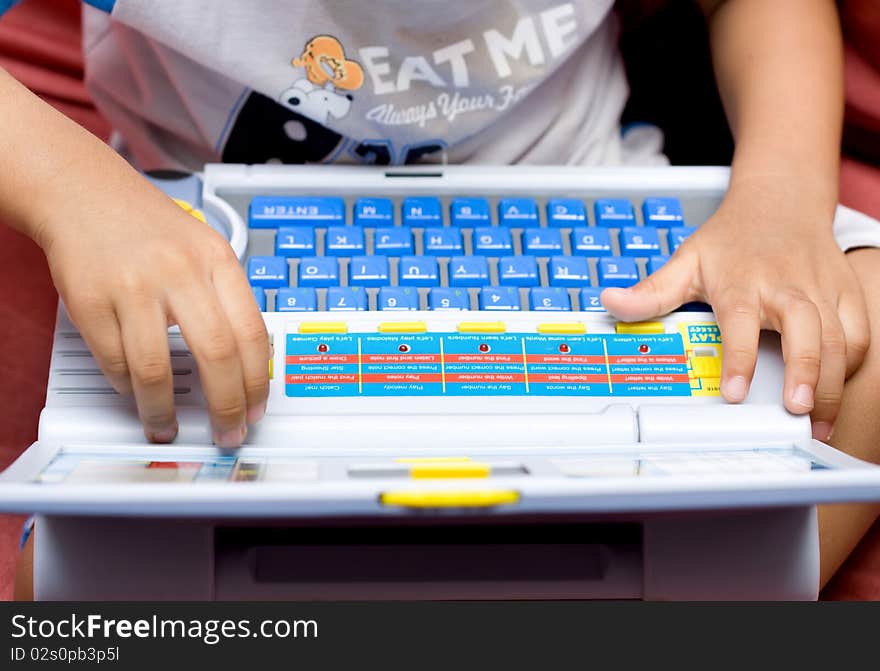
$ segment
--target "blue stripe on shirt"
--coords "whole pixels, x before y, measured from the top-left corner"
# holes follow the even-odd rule
[[[111,13],[114,7],[116,0],[83,0],[84,3],[106,12]]]
[[[0,15],[2,15],[12,7],[17,4],[18,4],[19,0],[0,0]]]

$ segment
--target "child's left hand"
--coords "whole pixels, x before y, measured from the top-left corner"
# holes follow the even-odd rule
[[[839,408],[845,378],[860,366],[870,340],[866,308],[858,281],[832,235],[833,208],[811,193],[807,185],[776,178],[733,182],[719,210],[684,243],[661,270],[629,289],[606,289],[601,296],[603,304],[617,319],[636,321],[663,315],[690,301],[704,301],[713,305],[724,343],[721,391],[726,401],[741,402],[746,398],[755,368],[760,328],[780,332],[785,363],[784,405],[792,413],[812,415],[814,438],[828,440]]]

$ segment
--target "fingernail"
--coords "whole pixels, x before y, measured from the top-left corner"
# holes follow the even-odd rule
[[[796,388],[794,393],[792,396],[792,401],[806,409],[812,409],[814,404],[813,395],[813,391],[809,385],[805,384],[801,384]]]
[[[173,441],[177,435],[179,427],[175,426],[163,430],[152,432],[148,435],[149,441],[157,443],[169,443]]]
[[[724,394],[726,399],[731,402],[743,402],[747,396],[748,386],[746,379],[742,376],[734,376],[726,381],[724,388]]]
[[[266,401],[262,403],[248,408],[246,415],[247,424],[255,424],[265,415],[266,409]]]
[[[817,421],[812,424],[812,435],[814,439],[825,442],[831,439],[833,431],[833,424],[825,421]]]
[[[246,433],[246,428],[244,427],[234,429],[230,429],[216,435],[214,441],[217,446],[223,448],[235,448],[240,446]]]

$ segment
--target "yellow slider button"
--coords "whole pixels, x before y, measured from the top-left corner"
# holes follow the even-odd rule
[[[573,323],[542,323],[537,325],[537,332],[543,334],[577,335],[586,333],[586,328],[584,324],[579,322]]]
[[[299,324],[298,330],[300,334],[347,333],[348,329],[346,322],[332,322],[304,321]]]
[[[457,325],[457,330],[462,333],[504,333],[506,330],[506,326],[504,322],[494,321],[496,322],[481,322],[474,321],[470,322],[462,322]]]
[[[665,330],[662,322],[652,321],[650,322],[634,322],[628,323],[622,322],[618,322],[616,328],[616,334],[640,335],[659,334],[663,334]]]
[[[379,324],[378,329],[379,333],[423,333],[427,331],[427,324],[423,321],[408,321],[406,322],[383,322]]]
[[[410,468],[410,476],[415,479],[487,478],[490,474],[491,468],[489,464],[477,462],[424,462],[413,464]]]
[[[511,490],[494,490],[460,491],[452,490],[448,491],[392,491],[380,493],[380,501],[383,505],[422,509],[433,508],[483,508],[517,503],[520,497],[519,492]]]

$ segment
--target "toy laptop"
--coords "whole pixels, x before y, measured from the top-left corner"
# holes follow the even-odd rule
[[[274,344],[269,410],[239,451],[222,452],[213,446],[196,367],[179,332],[169,331],[180,431],[174,445],[146,445],[131,398],[118,397],[101,375],[81,338],[60,308],[39,438],[0,478],[0,511],[36,513],[35,588],[38,599],[585,599],[811,599],[817,596],[819,570],[816,503],[880,500],[880,470],[811,439],[809,419],[788,414],[780,404],[783,366],[776,337],[763,336],[755,379],[747,403],[728,405],[718,396],[723,343],[709,306],[692,304],[657,321],[621,325],[603,311],[597,295],[605,286],[628,286],[655,271],[719,205],[729,173],[715,168],[612,169],[445,167],[379,168],[207,165],[202,175],[154,175],[153,180],[187,209],[225,235],[242,260]]]

